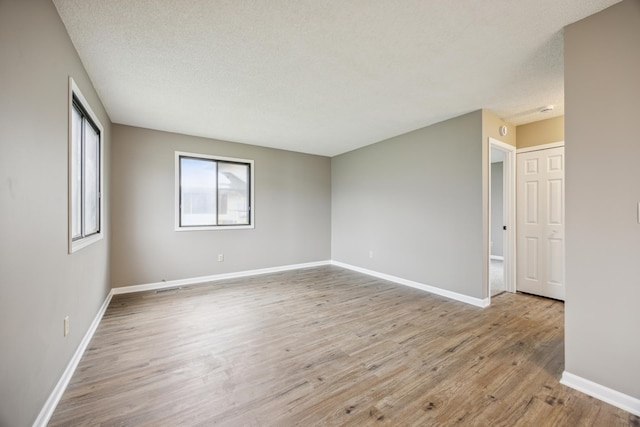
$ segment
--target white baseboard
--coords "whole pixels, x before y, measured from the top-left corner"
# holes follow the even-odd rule
[[[239,278],[279,272],[298,269],[328,265],[332,262],[330,260],[282,266],[228,273],[214,275],[183,279],[172,280],[146,284],[112,288],[113,295],[132,293],[152,290],[156,290],[196,284],[200,284],[208,282]]]
[[[495,260],[500,260],[504,261],[504,257],[503,256],[495,255],[490,255],[490,259]]]
[[[489,306],[490,302],[489,298],[481,299],[469,296],[451,291],[409,280],[363,268],[336,261],[331,261],[331,264],[337,266],[355,271],[375,277],[418,289],[469,304],[483,308]]]
[[[564,370],[560,383],[612,405],[617,407],[637,416],[640,416],[640,399],[633,397],[609,388],[565,371]]]
[[[45,403],[33,425],[35,427],[45,427],[48,423],[55,410],[55,409],[66,389],[75,371],[101,320],[113,296],[113,292],[110,292],[104,301],[86,333],[68,364],[64,372]]]

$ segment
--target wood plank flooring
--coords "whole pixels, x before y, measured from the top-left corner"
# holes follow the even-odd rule
[[[452,425],[497,426],[640,426],[639,418],[559,384],[563,366],[563,303],[540,298],[506,293],[494,298],[490,308],[481,309],[333,266],[327,266],[199,285],[175,290],[115,296],[50,422],[50,426],[89,425],[120,426],[295,426],[374,425],[413,426]]]

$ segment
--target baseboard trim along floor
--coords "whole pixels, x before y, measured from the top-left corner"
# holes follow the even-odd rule
[[[567,386],[626,411],[640,417],[640,399],[635,398],[586,379],[568,372],[564,370],[560,383]]]
[[[298,269],[322,266],[331,264],[331,260],[297,264],[236,272],[182,279],[165,281],[146,284],[120,287],[116,287],[112,289],[113,295],[132,293],[153,290],[157,290],[204,283],[208,282],[225,280],[274,273]]]
[[[112,290],[107,296],[102,304],[90,326],[77,348],[63,373],[44,405],[33,425],[35,427],[46,427],[53,414],[69,383],[84,353],[95,333],[112,299],[113,294]]]
[[[482,299],[473,297],[425,284],[405,279],[391,275],[374,271],[344,263],[336,261],[331,261],[331,264],[337,266],[355,271],[375,277],[428,292],[479,307],[483,308],[489,306],[490,302],[489,298]]]

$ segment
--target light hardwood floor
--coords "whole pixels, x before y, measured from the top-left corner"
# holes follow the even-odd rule
[[[268,426],[364,425],[593,426],[639,425],[639,418],[559,384],[563,366],[563,303],[540,298],[506,293],[493,299],[491,308],[481,309],[343,269],[329,266],[206,284],[174,290],[115,296],[52,418],[50,425],[161,426],[191,425]]]

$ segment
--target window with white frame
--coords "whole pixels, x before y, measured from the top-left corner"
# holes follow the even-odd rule
[[[69,105],[70,105],[69,122],[69,252],[71,253],[96,241],[103,237],[102,220],[103,205],[102,200],[102,189],[103,175],[102,171],[103,133],[103,128],[74,81],[70,79]]]
[[[211,156],[207,155],[181,152],[176,152],[176,230],[197,230],[241,228],[253,228],[253,161],[249,160]]]

